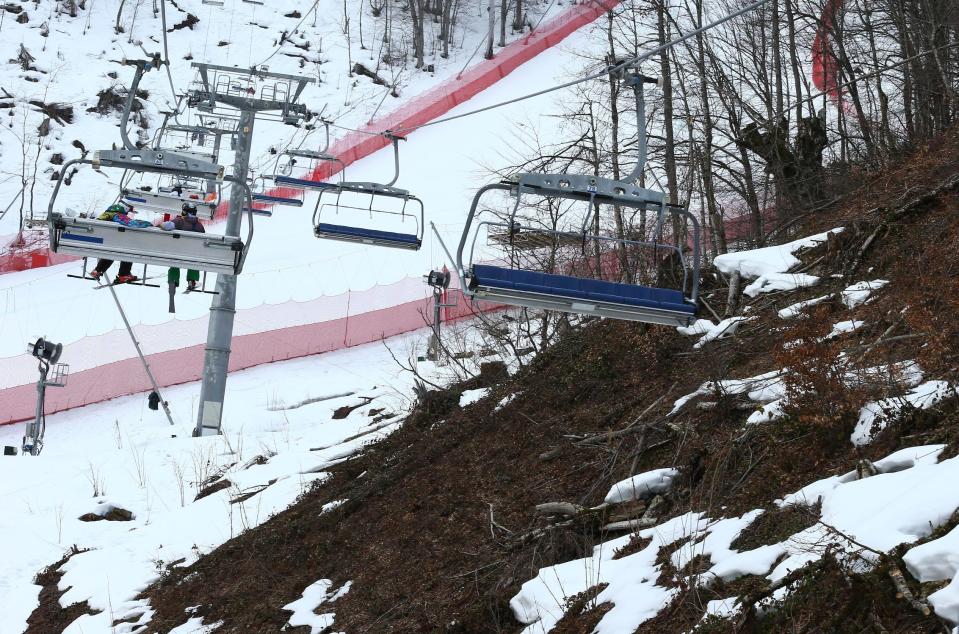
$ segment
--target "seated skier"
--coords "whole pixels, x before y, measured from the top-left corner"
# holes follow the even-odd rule
[[[205,233],[205,229],[197,217],[197,208],[195,204],[191,202],[186,202],[182,204],[181,215],[172,221],[167,221],[161,224],[161,228],[165,230],[175,230]],[[187,273],[187,293],[196,290],[199,279],[199,271],[190,269]],[[177,288],[180,280],[180,269],[176,267],[171,267],[168,272],[168,283]]]
[[[148,227],[153,226],[149,222],[131,218],[136,212],[130,203],[120,202],[111,205],[97,217],[97,220],[113,222],[132,227]],[[137,281],[137,276],[131,274],[132,262],[122,261],[117,276],[114,281],[115,285]],[[113,260],[100,259],[90,276],[97,281],[109,268],[113,264]]]

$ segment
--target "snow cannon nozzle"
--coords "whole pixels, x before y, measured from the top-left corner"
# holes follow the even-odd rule
[[[424,276],[428,285],[434,288],[444,290],[448,288],[451,280],[451,275],[449,271],[441,271],[431,270],[428,275]]]

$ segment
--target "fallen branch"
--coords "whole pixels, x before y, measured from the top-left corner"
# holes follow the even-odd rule
[[[619,531],[633,531],[638,529],[651,528],[659,523],[658,518],[650,517],[643,517],[641,518],[612,522],[607,524],[602,527],[602,531],[606,532]]]
[[[574,516],[586,510],[586,507],[567,502],[549,502],[536,505],[535,509],[537,514],[546,515],[551,515]]]
[[[914,211],[926,204],[935,200],[942,194],[959,186],[959,175],[943,182],[890,212],[887,217],[873,232],[866,240],[861,247],[847,274],[851,275],[860,264],[867,250],[873,245],[881,231],[887,228],[892,221],[897,220]]]
[[[596,434],[577,441],[573,444],[580,445],[593,444],[605,441],[628,434],[647,414],[658,406],[672,391],[676,385],[675,381],[669,389],[659,396],[653,403],[648,406],[625,427],[619,430]],[[648,427],[648,423],[643,430]]]
[[[735,402],[725,405],[731,409],[741,411],[749,411],[758,409],[757,403],[751,402]],[[696,403],[697,408],[701,410],[714,410],[720,406],[720,402],[710,401]]]
[[[901,570],[895,563],[890,562],[888,573],[898,591],[897,598],[903,598],[916,610],[925,616],[929,616],[931,612],[929,605],[924,601],[917,599],[908,586]]]
[[[800,580],[808,575],[815,573],[824,567],[826,561],[825,557],[791,571],[765,588],[746,594],[739,599],[738,603],[743,609],[734,631],[739,631],[745,624],[748,618],[754,614],[756,603],[770,596],[778,590]]]

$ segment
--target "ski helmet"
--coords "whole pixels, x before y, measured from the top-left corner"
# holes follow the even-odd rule
[[[182,215],[197,215],[197,208],[195,204],[191,202],[185,202],[182,206]]]

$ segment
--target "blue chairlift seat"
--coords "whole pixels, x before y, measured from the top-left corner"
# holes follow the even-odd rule
[[[670,325],[687,326],[694,320],[696,309],[694,305],[686,301],[682,292],[674,290],[514,269],[496,266],[475,264],[471,270],[470,288],[479,296],[489,301],[502,300],[506,303],[571,312]]]
[[[277,204],[286,206],[303,207],[303,202],[301,199],[289,198],[264,194],[253,194],[253,202],[258,202],[272,204]]]
[[[315,228],[315,235],[320,238],[324,238],[405,249],[418,250],[421,245],[421,240],[417,235],[325,223],[320,223]]]
[[[322,181],[317,181],[280,175],[273,176],[275,185],[308,190],[321,190],[336,187],[335,184]]]

